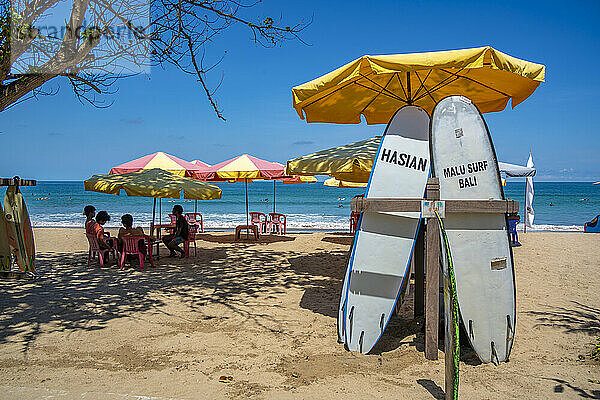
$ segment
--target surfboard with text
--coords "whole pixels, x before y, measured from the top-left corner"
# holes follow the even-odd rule
[[[402,301],[402,296],[408,284],[410,263],[420,219],[420,212],[380,212],[364,211],[360,217],[341,295],[338,323],[338,333],[350,350],[368,353],[379,340],[386,327],[397,301]],[[384,133],[373,167],[364,198],[422,198],[430,172],[428,139],[429,117],[425,111],[416,106],[404,106],[393,116]]]
[[[488,213],[448,213],[444,222],[455,271],[457,295],[461,317],[471,345],[483,363],[507,361],[512,347],[515,325],[515,284],[512,251],[509,244],[507,215]],[[430,138],[432,161],[432,174],[440,179],[440,196],[442,200],[458,199],[473,200],[504,199],[497,159],[489,131],[483,117],[477,108],[468,98],[461,96],[450,96],[440,101],[433,110]]]

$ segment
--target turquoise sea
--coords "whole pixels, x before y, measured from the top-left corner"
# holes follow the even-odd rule
[[[39,181],[36,187],[22,188],[25,193],[33,225],[37,227],[51,226],[58,227],[81,227],[84,221],[82,210],[85,205],[92,204],[99,210],[107,210],[111,217],[108,227],[119,226],[121,214],[132,213],[136,225],[149,226],[152,216],[153,199],[129,197],[123,192],[121,196],[108,195],[84,191],[83,182],[69,181]],[[349,225],[350,201],[354,195],[363,193],[364,189],[331,188],[323,186],[322,182],[310,184],[283,184],[278,182],[276,186],[275,209],[288,216],[288,226],[292,231],[347,230]],[[600,214],[600,185],[594,185],[590,182],[535,182],[535,198],[534,202],[535,216],[534,228],[538,230],[583,230],[583,224]],[[219,184],[223,191],[222,200],[198,201],[198,211],[203,214],[206,228],[211,229],[230,228],[245,222],[245,192],[243,183]],[[268,181],[248,183],[250,210],[267,213],[273,211],[273,183]],[[521,202],[521,214],[522,220],[525,186],[524,179],[509,179],[504,191],[507,197]],[[167,214],[175,203],[181,204],[187,212],[194,211],[194,201],[162,199],[162,221],[168,220]]]

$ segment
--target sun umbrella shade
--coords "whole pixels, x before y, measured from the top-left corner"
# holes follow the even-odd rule
[[[507,163],[502,162],[498,162],[499,169],[501,172],[505,172],[507,176],[512,177],[531,177],[535,176],[536,172],[535,168],[523,166]]]
[[[290,175],[329,175],[334,177],[341,181],[356,182],[367,182],[369,177],[378,148],[381,140],[381,135],[376,137],[361,141],[321,151],[293,159],[287,162],[287,173]]]
[[[200,166],[163,152],[157,152],[128,162],[112,168],[109,174],[122,174],[158,168],[175,174],[181,176],[193,176],[194,172],[200,169]]]
[[[327,186],[348,187],[363,187],[361,185],[353,186],[352,183],[367,183],[374,163],[382,136],[376,136],[369,139],[345,145],[324,150],[287,161],[286,174],[291,175],[331,175],[335,180],[327,180],[323,183]],[[521,177],[535,176],[536,169],[507,163],[499,162],[500,171],[505,172],[508,176]]]
[[[84,182],[85,190],[117,195],[123,190],[130,196],[143,197],[166,198],[172,198],[179,199],[183,190],[185,199],[207,200],[214,199],[220,199],[222,191],[219,187],[174,174],[170,172],[159,169],[153,169],[144,171],[114,175],[95,175]]]
[[[350,188],[362,188],[367,186],[367,182],[355,182],[341,181],[335,178],[330,178],[324,181],[324,185],[329,187]]]
[[[373,56],[366,55],[339,68],[319,78],[293,88],[293,105],[301,118],[311,122],[348,123],[360,123],[363,114],[368,124],[387,123],[398,109],[409,104],[420,106],[430,114],[438,100],[450,95],[464,95],[473,101],[483,113],[503,110],[511,98],[513,108],[530,96],[545,78],[545,69],[543,65],[518,59],[489,47],[421,53]]]
[[[238,180],[243,181],[246,179],[272,179],[285,176],[285,169],[283,165],[278,163],[267,161],[245,154],[214,165],[210,167],[203,168],[193,174],[198,179],[211,181],[228,180]]]

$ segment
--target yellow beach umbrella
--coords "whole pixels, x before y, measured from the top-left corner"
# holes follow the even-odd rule
[[[219,187],[202,182],[189,178],[179,176],[170,172],[159,169],[153,169],[137,172],[114,175],[95,175],[84,181],[85,190],[117,195],[123,190],[130,196],[143,197],[166,198],[180,198],[182,192],[185,199],[194,199],[201,200],[220,199],[222,191]]]
[[[381,135],[376,137],[345,145],[324,150],[296,158],[288,161],[287,166],[286,173],[290,175],[329,175],[342,181],[353,182],[368,182],[374,159],[381,141]]]
[[[404,105],[418,105],[430,113],[438,101],[449,95],[464,95],[473,101],[483,113],[503,110],[511,98],[513,108],[530,96],[545,78],[545,69],[543,65],[518,59],[487,46],[478,48],[420,53],[372,56],[366,55],[339,68],[319,78],[293,88],[293,105],[300,117],[308,122],[349,123],[360,123],[362,114],[368,124],[388,123],[395,112]]]
[[[185,199],[206,200],[217,199],[221,198],[222,191],[219,187],[185,177],[160,169],[152,169],[142,171],[129,173],[106,175],[95,175],[83,182],[85,190],[116,195],[119,195],[121,190],[124,190],[128,196],[143,197],[154,197],[152,223],[151,230],[154,225],[156,209],[156,198],[180,198],[182,191]],[[161,222],[161,205],[159,202],[159,225]]]
[[[329,187],[350,188],[363,188],[367,186],[367,182],[355,182],[341,181],[335,178],[330,178],[324,181],[324,185]]]

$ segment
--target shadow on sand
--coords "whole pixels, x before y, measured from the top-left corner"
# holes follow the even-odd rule
[[[246,233],[244,232],[240,235],[240,240],[236,241],[234,234],[217,235],[205,234],[207,233],[197,235],[197,240],[207,241],[207,242],[223,244],[232,244],[236,243],[238,244],[242,243],[251,244],[267,244],[279,242],[285,242],[294,241],[295,237],[284,236],[270,235],[260,235],[258,241],[254,239],[253,235],[249,235],[248,240],[246,237]]]
[[[575,301],[571,301],[572,307],[548,307],[547,311],[528,311],[527,314],[537,317],[538,323],[536,326],[544,326],[556,328],[561,328],[568,333],[585,333],[591,336],[600,336],[600,309],[582,304]]]

